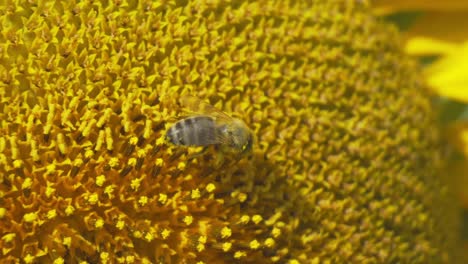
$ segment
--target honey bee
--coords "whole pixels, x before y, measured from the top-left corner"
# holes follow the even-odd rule
[[[194,146],[201,146],[205,147],[212,145],[225,146],[241,155],[251,153],[254,141],[254,136],[252,132],[242,120],[232,117],[211,105],[202,101],[199,98],[191,96],[185,96],[180,99],[180,104],[192,113],[187,117],[182,119],[173,124],[168,130],[166,136],[169,141],[175,145]]]

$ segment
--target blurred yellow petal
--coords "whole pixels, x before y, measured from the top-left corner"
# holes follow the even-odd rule
[[[460,46],[456,44],[429,38],[425,37],[413,37],[408,39],[405,48],[407,53],[418,56],[430,55],[434,55],[447,54],[455,52]]]
[[[440,95],[459,101],[468,102],[468,41],[454,51],[432,64],[428,66],[425,70],[427,81],[430,87],[436,91]]]
[[[468,1],[464,0],[448,0],[444,1],[438,0],[400,0],[376,0],[372,2],[376,11],[380,14],[385,14],[398,12],[403,11],[407,11],[422,10],[427,11],[431,10],[444,11],[451,11],[468,10]]]

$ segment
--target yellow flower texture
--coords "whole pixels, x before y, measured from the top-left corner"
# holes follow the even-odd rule
[[[375,18],[368,3],[361,1],[180,1],[10,1],[1,7],[0,76],[0,254],[2,262],[21,263],[393,263],[457,263],[456,215],[447,190],[440,182],[437,173],[442,166],[438,135],[433,126],[430,99],[415,71],[415,63],[404,56],[395,31]],[[177,102],[181,94],[193,94],[242,119],[252,128],[258,140],[252,156],[239,159],[212,148],[200,156],[192,158],[198,150],[170,145],[164,139],[165,131],[182,112]]]

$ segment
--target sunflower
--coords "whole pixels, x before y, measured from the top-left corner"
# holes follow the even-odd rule
[[[448,188],[440,178],[445,154],[438,130],[432,129],[436,120],[430,95],[418,73],[418,65],[403,52],[398,33],[393,26],[376,18],[369,2],[344,0],[292,1],[223,1],[119,1],[10,1],[2,5],[0,20],[0,255],[2,262],[17,263],[382,263],[453,263],[458,261],[457,211]],[[246,122],[258,139],[251,155],[239,159],[214,147],[195,157],[197,149],[176,146],[166,141],[165,132],[182,113],[179,103],[181,96],[193,95]]]

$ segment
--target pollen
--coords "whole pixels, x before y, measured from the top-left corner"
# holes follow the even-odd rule
[[[130,185],[132,189],[136,191],[140,186],[142,180],[141,178],[138,178],[134,179],[131,181],[131,185]]]
[[[235,259],[239,259],[245,257],[247,255],[245,251],[237,251],[234,253],[234,257]]]
[[[96,193],[94,193],[89,195],[88,194],[87,199],[88,203],[92,204],[96,204],[99,200],[98,194]]]
[[[249,223],[250,219],[250,217],[248,215],[244,215],[240,218],[239,223],[245,224]]]
[[[7,211],[6,208],[0,207],[0,219],[3,219],[5,216]]]
[[[72,246],[71,245],[72,239],[71,237],[64,237],[63,240],[63,244],[68,247]]]
[[[104,226],[104,222],[103,219],[98,219],[96,220],[94,225],[96,229],[100,229]]]
[[[278,228],[274,227],[272,231],[271,232],[272,236],[276,238],[278,238],[281,234],[281,230]]]
[[[270,248],[274,246],[275,244],[275,240],[272,238],[267,238],[264,243],[266,247],[269,247]]]
[[[61,257],[57,257],[59,258],[54,259],[53,264],[64,264],[65,262],[63,258]]]

